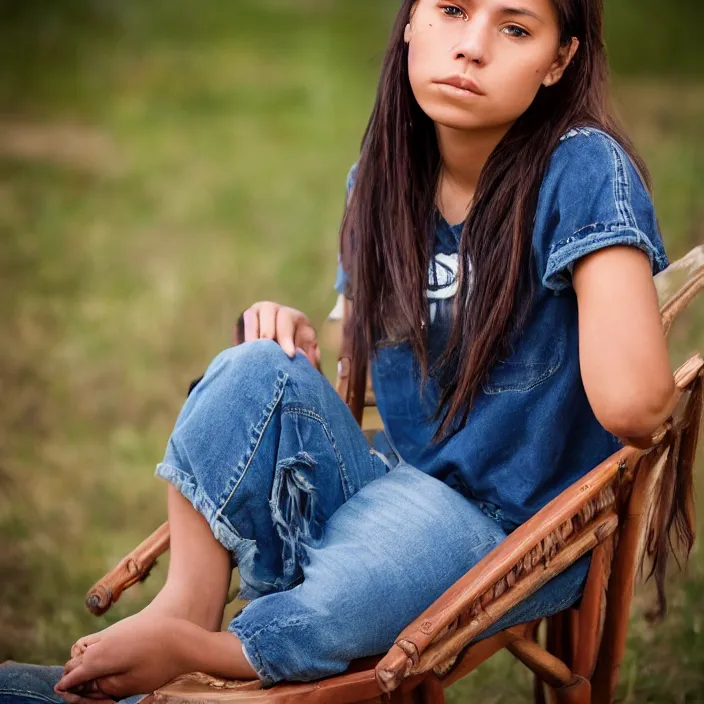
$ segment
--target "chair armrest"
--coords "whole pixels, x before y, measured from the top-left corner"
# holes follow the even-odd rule
[[[169,522],[165,522],[144,541],[119,562],[117,566],[91,587],[86,597],[86,606],[94,615],[99,616],[107,612],[125,590],[137,583],[146,579],[160,556],[169,549],[170,539]],[[233,333],[233,345],[237,346],[244,341],[244,311],[238,316]],[[202,376],[190,382],[187,396],[190,395],[203,378]]]
[[[169,548],[169,527],[168,522],[163,524],[151,535],[129,554],[114,568],[91,588],[86,597],[86,604],[88,608],[94,615],[99,616],[105,613],[119,598],[124,591],[133,585],[147,578],[151,569],[155,565],[157,560]]]
[[[392,647],[376,668],[377,682],[384,692],[391,692],[405,677],[428,670],[459,651],[511,608],[611,535],[616,529],[617,518],[614,512],[620,480],[627,474],[631,475],[639,459],[652,451],[628,446],[615,453],[549,503],[541,510],[507,537],[500,545],[464,575],[400,634]],[[695,355],[677,370],[674,380],[681,393],[703,373],[704,361],[699,355]],[[432,645],[444,638],[456,625],[465,626],[427,657],[423,657]],[[653,437],[653,444],[660,442],[678,421],[668,421]],[[666,461],[665,452],[655,461]]]
[[[614,514],[608,510],[606,522],[597,521],[598,532],[586,531],[586,540],[578,529],[614,505],[616,499],[613,484],[644,451],[626,446],[566,490],[513,532],[498,546],[464,575],[400,634],[392,647],[376,668],[378,684],[386,693],[395,689],[404,678],[416,672],[422,657],[431,644],[445,636],[457,623],[470,622],[471,633],[465,632],[462,641],[469,642],[515,604],[509,604],[497,615],[494,610],[490,618],[478,617],[493,600],[498,600],[515,585],[517,580],[533,576],[534,589],[521,591],[518,601],[539,588],[540,584],[562,571],[615,530]],[[467,643],[456,643],[453,650],[456,654]],[[426,662],[423,669],[430,669],[434,664]],[[562,554],[561,563],[553,564]]]

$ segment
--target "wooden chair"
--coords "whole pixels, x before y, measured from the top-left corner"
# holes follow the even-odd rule
[[[646,556],[654,560],[656,574],[663,579],[670,531],[674,527],[687,552],[693,540],[694,510],[691,487],[693,467],[704,398],[704,359],[696,353],[675,372],[675,382],[682,395],[674,415],[653,435],[650,448],[625,447],[612,455],[522,525],[400,633],[388,654],[356,660],[344,674],[312,683],[282,683],[264,690],[258,682],[226,682],[199,673],[183,676],[151,695],[153,701],[294,704],[385,702],[437,704],[444,701],[444,690],[504,647],[535,673],[534,701],[580,704],[612,702],[625,647],[634,582]],[[579,605],[547,619],[546,646],[539,643],[538,621],[510,628],[484,640],[473,642],[488,626],[590,550],[593,555],[584,593]],[[126,588],[145,578],[159,555],[169,548],[168,524],[163,525],[90,590],[86,601],[91,612],[102,615]],[[704,287],[704,246],[700,246],[656,277],[664,329],[667,333],[676,317]],[[344,338],[341,345],[337,387],[360,423],[375,401],[369,386],[350,377],[349,340]]]

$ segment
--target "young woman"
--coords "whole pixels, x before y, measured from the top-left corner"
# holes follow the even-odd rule
[[[166,585],[153,603],[137,615],[76,643],[55,691],[68,701],[151,691],[181,673],[198,670],[234,679],[260,678],[267,686],[282,680],[312,680],[344,671],[352,659],[388,650],[400,631],[508,534],[574,481],[621,446],[621,439],[645,437],[671,415],[675,394],[652,275],[668,265],[649,194],[647,171],[613,117],[607,102],[607,65],[602,38],[602,0],[405,0],[394,28],[359,161],[350,174],[338,286],[350,299],[357,366],[369,357],[387,444],[371,451],[350,412],[314,365],[319,355],[313,326],[301,312],[271,303],[256,303],[245,315],[245,343],[218,355],[183,407],[157,475],[167,479],[172,556]],[[493,630],[560,611],[579,598],[589,562],[584,558],[509,614]],[[223,633],[219,631],[234,558],[240,569],[242,597],[252,600]]]

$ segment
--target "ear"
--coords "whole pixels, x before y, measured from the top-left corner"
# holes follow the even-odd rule
[[[544,87],[549,87],[556,84],[562,77],[565,71],[573,59],[579,46],[579,40],[575,37],[571,37],[569,42],[560,46],[558,53],[543,81]]]
[[[410,11],[409,20],[405,27],[404,32],[404,42],[409,45],[412,35],[412,24],[415,13],[418,5],[418,0],[412,6]]]

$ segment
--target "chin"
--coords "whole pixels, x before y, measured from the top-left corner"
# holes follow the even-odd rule
[[[433,122],[446,128],[465,131],[480,130],[493,130],[510,127],[517,118],[513,116],[489,114],[484,110],[479,109],[475,110],[446,103],[420,105],[423,110]]]
[[[480,129],[492,126],[492,122],[481,112],[446,104],[435,104],[431,105],[420,105],[425,113],[433,122],[448,128],[460,130],[473,130]]]

